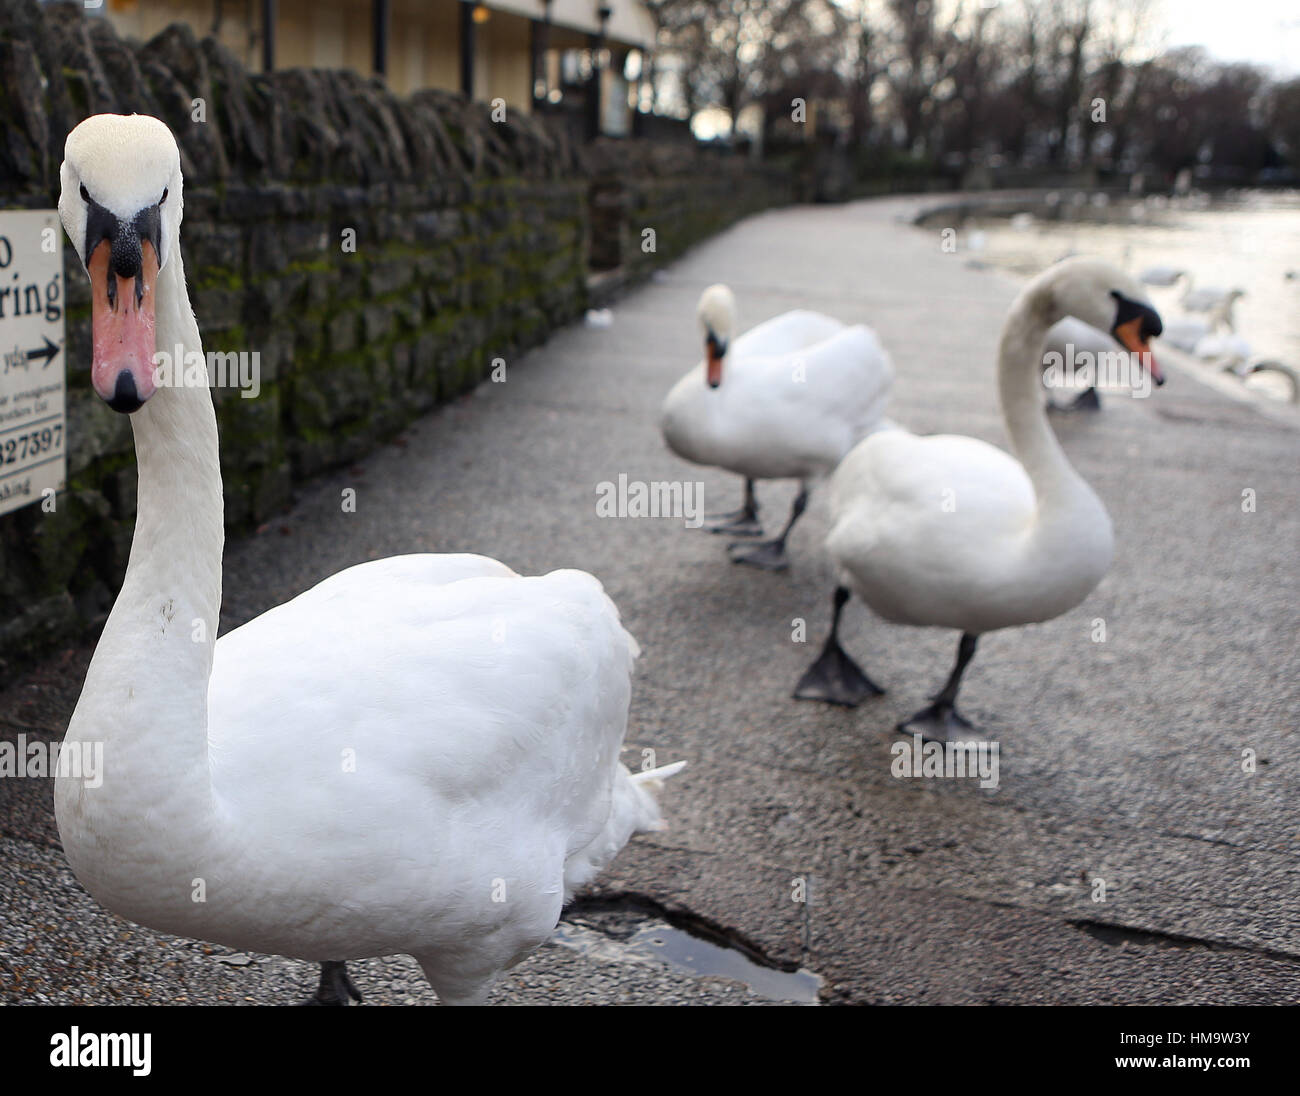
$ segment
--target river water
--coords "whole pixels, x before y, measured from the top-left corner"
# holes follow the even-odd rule
[[[1197,194],[1184,199],[1107,200],[1105,196],[1062,195],[1026,204],[1022,212],[1009,216],[966,219],[959,231],[958,246],[971,259],[1027,277],[1071,253],[1108,259],[1136,275],[1149,267],[1164,266],[1187,271],[1196,287],[1240,288],[1245,292],[1232,309],[1237,334],[1249,343],[1252,359],[1276,359],[1300,370],[1300,192],[1240,192],[1215,201]],[[1180,306],[1186,282],[1167,288],[1148,286],[1149,295],[1167,324],[1194,316]]]

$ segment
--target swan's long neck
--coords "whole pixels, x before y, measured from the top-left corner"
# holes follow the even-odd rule
[[[205,385],[161,388],[132,418],[139,474],[136,526],[126,576],[98,645],[65,742],[103,743],[103,784],[96,789],[82,788],[79,781],[59,781],[55,796],[66,849],[79,877],[91,860],[101,888],[113,893],[123,871],[138,870],[133,861],[180,867],[208,837],[212,798],[208,763],[207,697],[221,598],[223,507],[216,424],[211,395]],[[198,329],[187,296],[179,246],[171,248],[171,260],[159,274],[156,301],[158,350],[202,355]],[[115,861],[113,852],[130,848],[129,859]]]
[[[124,590],[132,583],[156,590],[173,583],[183,584],[196,612],[207,622],[206,642],[189,644],[210,658],[221,599],[221,561],[224,538],[223,496],[215,413],[203,363],[203,384],[161,389],[132,419],[139,473],[136,527]],[[158,348],[172,354],[183,347],[187,383],[195,380],[194,366],[203,360],[201,341],[185,287],[179,247],[164,273],[171,276],[158,292]]]
[[[1095,500],[1091,490],[1071,466],[1047,420],[1041,399],[1042,349],[1048,330],[1058,317],[1050,312],[1046,290],[1031,290],[1018,297],[1006,320],[999,348],[998,378],[1000,399],[1005,423],[1014,450],[1033,483],[1041,515],[1071,504],[1083,494]]]

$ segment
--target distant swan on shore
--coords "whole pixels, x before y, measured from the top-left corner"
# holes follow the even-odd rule
[[[713,532],[749,537],[761,535],[754,484],[759,479],[797,479],[801,486],[786,525],[775,539],[756,545],[739,541],[728,546],[732,561],[771,570],[787,568],[786,541],[807,504],[810,480],[828,474],[860,438],[880,427],[894,376],[891,360],[875,334],[864,325],[846,325],[831,317],[807,310],[788,311],[737,336],[734,294],[720,283],[704,289],[697,306],[697,318],[705,346],[704,361],[682,377],[664,399],[660,428],[669,449],[692,463],[722,468],[745,477],[744,503],[738,511],[716,517],[709,526]]]

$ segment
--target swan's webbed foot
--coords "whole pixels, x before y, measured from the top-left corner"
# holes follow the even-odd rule
[[[321,973],[320,982],[315,995],[300,1003],[309,1006],[346,1006],[350,998],[358,1003],[362,1002],[362,995],[347,975],[345,961],[326,961],[321,963]]]
[[[789,561],[785,551],[784,540],[775,540],[760,543],[756,545],[739,542],[728,545],[728,551],[732,562],[747,565],[774,572],[786,571],[789,567]]]
[[[1047,411],[1061,413],[1069,413],[1095,411],[1099,411],[1101,407],[1098,391],[1095,387],[1090,387],[1082,392],[1073,400],[1066,404],[1062,404],[1050,399],[1047,405]]]
[[[742,537],[757,537],[763,534],[762,526],[755,513],[741,509],[727,514],[706,517],[703,528],[711,534],[725,534]]]
[[[952,742],[979,741],[987,738],[983,732],[958,712],[953,704],[945,701],[936,701],[896,726],[896,732],[907,735],[919,734],[924,741],[943,743]]]
[[[853,708],[864,699],[884,694],[884,690],[875,684],[831,636],[816,661],[803,673],[792,694],[794,698],[820,701]]]

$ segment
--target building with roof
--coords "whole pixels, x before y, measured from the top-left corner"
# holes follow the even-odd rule
[[[503,100],[508,108],[565,115],[589,135],[623,136],[632,133],[637,106],[649,97],[642,85],[646,54],[653,49],[657,26],[641,0],[99,0],[98,10],[120,33],[147,40],[173,22],[187,22],[199,36],[212,34],[254,72],[296,67],[341,68],[381,75],[399,95],[432,87],[460,91],[482,101]],[[89,14],[96,14],[95,0],[84,0]]]

